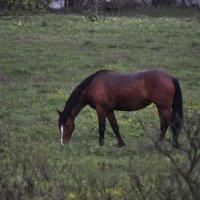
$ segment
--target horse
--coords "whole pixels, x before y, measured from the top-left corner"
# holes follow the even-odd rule
[[[57,111],[59,115],[58,124],[60,135],[60,140],[62,144],[68,143],[74,130],[75,126],[74,121],[76,117],[85,106],[88,105],[92,108],[95,109],[98,117],[99,135],[99,144],[104,146],[104,134],[106,129],[105,124],[107,118],[117,139],[119,147],[123,147],[125,144],[121,136],[116,118],[114,112],[115,110],[122,111],[135,111],[144,108],[152,103],[156,105],[158,111],[160,122],[160,135],[158,141],[163,141],[168,127],[170,126],[172,133],[172,146],[175,148],[179,148],[179,144],[178,139],[182,124],[183,118],[182,91],[178,80],[162,70],[158,69],[151,69],[135,72],[120,72],[109,70],[101,70],[94,73],[82,81],[73,91],[68,99],[62,112],[58,110]]]

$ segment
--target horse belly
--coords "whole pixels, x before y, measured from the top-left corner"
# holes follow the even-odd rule
[[[126,111],[133,111],[141,109],[149,105],[150,103],[151,105],[151,101],[146,98],[139,95],[129,95],[125,96],[118,96],[116,97],[116,101],[115,110]]]

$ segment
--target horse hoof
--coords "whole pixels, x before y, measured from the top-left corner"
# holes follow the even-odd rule
[[[122,147],[126,145],[125,144],[123,140],[119,140],[118,143],[118,147]]]
[[[103,146],[104,145],[104,141],[102,141],[98,143],[100,144],[98,145]]]
[[[158,148],[166,144],[165,143],[164,141],[159,139],[159,141],[158,139],[155,143],[155,147]]]
[[[174,149],[179,149],[179,144],[177,143],[173,143],[172,145]]]

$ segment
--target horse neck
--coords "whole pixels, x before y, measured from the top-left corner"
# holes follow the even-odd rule
[[[88,78],[87,78],[83,81],[74,89],[69,98],[67,102],[66,103],[64,110],[65,116],[69,116],[73,118],[75,118],[83,108],[84,106],[85,108],[84,99],[85,97],[84,92],[87,87],[90,83],[92,79],[90,77]]]
[[[78,103],[77,106],[74,107],[71,112],[71,116],[74,120],[76,117],[85,106],[86,105],[81,104],[83,103]]]
[[[63,113],[64,116],[67,116],[64,118],[70,117],[73,121],[76,117],[85,106],[85,104],[84,106],[81,102],[77,102],[74,106],[73,104],[73,107],[69,106],[68,103],[66,103]]]

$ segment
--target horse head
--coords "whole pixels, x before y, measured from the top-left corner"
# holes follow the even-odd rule
[[[71,118],[73,117],[68,116],[64,116],[63,113],[57,110],[58,114],[59,114],[58,125],[60,132],[60,140],[62,144],[67,144],[69,141],[73,132],[75,127],[74,123],[74,119]]]

